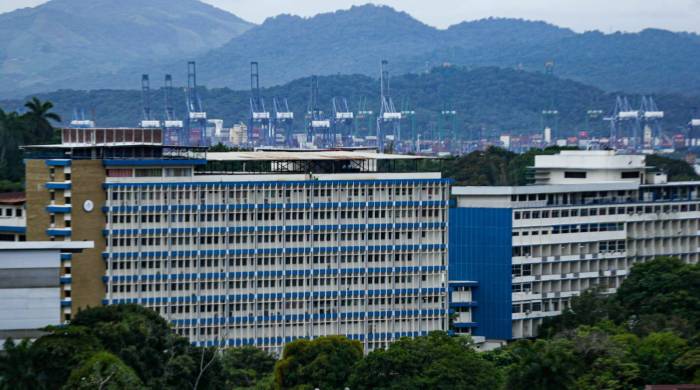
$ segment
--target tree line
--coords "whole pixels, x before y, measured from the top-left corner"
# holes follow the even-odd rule
[[[66,326],[45,328],[46,334],[33,342],[8,340],[0,360],[0,389],[262,389],[474,389],[538,389],[547,390],[640,389],[647,384],[700,383],[700,265],[685,263],[675,258],[659,258],[635,265],[615,294],[603,294],[598,290],[590,290],[573,299],[561,316],[548,319],[540,329],[540,338],[516,341],[490,352],[477,352],[470,337],[437,332],[412,339],[404,338],[364,356],[361,342],[340,336],[319,337],[313,340],[299,339],[287,344],[279,358],[253,347],[232,348],[196,347],[174,332],[168,323],[155,312],[137,305],[116,305],[83,310]]]
[[[7,112],[0,110],[0,191],[14,191],[21,190],[24,176],[23,156],[19,146],[25,145],[47,143],[56,140],[53,125],[61,122],[61,117],[52,111],[53,103],[46,101],[33,98],[24,104],[25,112],[21,114],[15,111]]]

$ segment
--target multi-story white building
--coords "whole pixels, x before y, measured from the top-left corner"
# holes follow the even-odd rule
[[[416,159],[364,151],[262,152],[202,153],[201,159],[177,157],[157,145],[134,143],[125,146],[96,142],[29,148],[28,169],[37,183],[29,183],[30,237],[54,236],[69,240],[95,240],[97,250],[75,255],[72,260],[72,304],[74,311],[93,304],[137,303],[154,309],[173,324],[177,332],[200,345],[253,345],[277,352],[290,340],[340,334],[363,342],[366,350],[382,347],[401,337],[412,337],[448,328],[447,295],[447,225],[449,182],[438,173],[390,173],[381,168],[396,159]],[[39,200],[49,201],[48,191],[71,191],[73,206],[56,215]],[[58,156],[54,159],[32,159],[31,152],[39,150],[44,157],[50,151]],[[56,226],[42,226],[40,222],[51,219]],[[66,199],[61,192],[50,199]],[[66,215],[74,223],[65,226]],[[70,178],[62,176],[70,167]]]
[[[513,187],[452,187],[452,193],[457,202],[450,215],[450,273],[477,280],[475,319],[483,327],[475,332],[490,338],[507,338],[509,331],[512,338],[534,337],[543,318],[560,314],[568,305],[572,297],[589,288],[598,287],[610,292],[615,291],[634,263],[646,261],[658,256],[674,256],[691,263],[697,263],[700,256],[700,182],[666,182],[666,175],[650,173],[643,155],[618,155],[611,151],[563,151],[557,155],[536,157],[533,169],[535,185]],[[511,266],[511,272],[505,277],[493,268]],[[503,327],[507,312],[512,312],[511,329]],[[506,295],[503,287],[509,284],[511,291]]]

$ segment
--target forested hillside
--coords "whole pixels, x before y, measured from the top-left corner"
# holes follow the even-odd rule
[[[695,94],[700,86],[700,42],[697,35],[650,29],[637,33],[621,33],[605,34],[597,31],[578,33],[546,23],[514,19],[489,19],[464,22],[443,30],[426,25],[407,14],[384,6],[365,5],[307,18],[285,15],[275,17],[233,39],[225,45],[197,58],[201,66],[201,79],[211,86],[226,86],[241,88],[248,84],[249,61],[258,61],[265,66],[261,81],[266,85],[275,85],[314,73],[323,75],[360,73],[376,77],[380,59],[388,59],[394,73],[415,73],[446,62],[471,67],[492,66],[542,71],[546,62],[555,61],[555,74],[611,91],[623,90],[633,92]],[[181,73],[185,63],[174,61],[169,66],[158,68],[158,72]]]
[[[408,14],[385,6],[363,5],[306,18],[290,15],[280,15],[269,18],[259,26],[254,26],[233,15],[195,0],[131,0],[116,2],[104,0],[53,0],[44,5],[0,15],[0,85],[0,96],[18,97],[27,93],[69,88],[76,89],[128,88],[137,87],[141,73],[159,74],[171,73],[177,78],[185,76],[186,60],[197,59],[200,81],[210,87],[244,88],[249,86],[249,61],[261,62],[261,85],[269,86],[283,84],[308,75],[362,74],[377,77],[380,59],[389,59],[392,74],[416,73],[444,63],[473,67],[492,66],[541,72],[545,62],[555,61],[555,74],[601,88],[609,92],[620,90],[638,93],[679,93],[694,96],[700,88],[700,39],[697,34],[650,29],[637,33],[577,32],[542,22],[513,19],[487,19],[463,22],[442,30],[423,23]]]
[[[540,112],[554,101],[560,113],[560,128],[563,135],[574,135],[579,130],[585,130],[585,112],[589,109],[611,110],[615,95],[587,85],[538,73],[490,67],[473,69],[454,67],[439,67],[427,73],[396,76],[391,79],[392,94],[397,107],[405,106],[416,110],[416,124],[419,130],[426,130],[430,122],[437,123],[437,113],[446,107],[458,110],[458,127],[464,136],[469,132],[480,131],[484,134],[493,133],[529,133],[540,130]],[[134,126],[141,118],[141,92],[137,90],[102,90],[82,91],[62,90],[55,92],[36,95],[43,100],[53,101],[56,110],[64,119],[69,120],[74,109],[81,108],[89,115],[94,114],[97,124],[103,126]],[[330,103],[333,96],[345,96],[353,110],[357,110],[359,101],[366,98],[368,109],[378,110],[378,80],[362,75],[334,75],[319,78],[321,103],[326,113],[331,111]],[[247,121],[250,95],[249,91],[237,91],[226,88],[203,89],[200,90],[204,107],[210,118],[223,118],[228,126],[239,121]],[[654,96],[658,104],[666,113],[664,128],[670,130],[684,128],[696,107],[700,107],[700,98],[661,94]],[[289,97],[289,103],[297,118],[303,118],[308,106],[309,94],[309,77],[262,90],[269,109],[273,96]],[[163,91],[153,90],[151,98],[156,116],[162,116]],[[184,94],[179,87],[174,94],[176,112],[181,118],[185,107]],[[21,107],[25,100],[0,101],[0,106],[7,111]],[[591,123],[591,130],[599,133],[607,131],[607,124],[601,121]],[[297,120],[296,127],[299,132],[303,127],[303,120]],[[637,105],[639,98],[631,96],[632,103]],[[183,83],[181,78],[175,80],[177,84]]]
[[[135,67],[146,68],[157,64],[200,54],[223,44],[253,26],[235,15],[195,0],[52,0],[34,8],[25,8],[0,15],[0,96],[16,96],[24,91],[47,91],[71,85],[75,81],[101,80],[109,85],[110,75],[124,68]]]

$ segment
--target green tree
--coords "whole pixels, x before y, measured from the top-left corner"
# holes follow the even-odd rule
[[[7,339],[4,344],[4,353],[0,355],[0,390],[32,390],[40,387],[33,368],[33,357],[30,342],[26,339],[16,343],[11,339]]]
[[[700,347],[696,347],[687,351],[674,362],[674,367],[681,372],[684,377],[689,379],[689,381],[695,384],[700,384]]]
[[[700,265],[687,264],[676,258],[660,257],[648,262],[635,264],[630,273],[618,289],[615,298],[620,305],[622,318],[629,318],[633,330],[650,331],[669,329],[675,329],[683,332],[689,336],[696,335],[700,325]]]
[[[404,338],[391,344],[386,350],[382,349],[373,351],[354,368],[350,383],[350,388],[363,389],[475,389],[498,389],[502,383],[502,376],[495,364],[487,360],[474,349],[469,337],[452,337],[443,332],[433,332],[426,336],[412,339]]]
[[[41,388],[53,389],[59,387],[66,382],[71,371],[80,365],[91,355],[102,350],[102,346],[97,338],[92,335],[87,328],[76,326],[69,326],[64,328],[49,328],[50,334],[42,336],[31,345],[31,351],[33,359],[33,365]]]
[[[145,389],[144,385],[134,371],[117,357],[109,352],[102,351],[94,354],[82,364],[72,371],[64,389],[83,389],[87,390],[100,389],[112,390],[131,389]]]
[[[643,338],[635,348],[630,351],[633,360],[640,366],[642,378],[645,384],[661,384],[685,382],[681,371],[674,364],[688,349],[686,341],[680,337],[670,332],[662,332],[660,333],[653,333]]]
[[[129,304],[92,308],[80,311],[72,321],[71,326],[79,326],[87,328],[100,342],[104,349],[114,354],[131,366],[148,387],[161,387],[165,379],[166,368],[176,356],[187,354],[191,348],[187,340],[175,334],[168,323],[162,317],[152,310],[136,305]],[[179,359],[176,364],[181,365],[187,360]],[[180,367],[181,372],[189,372]]]
[[[226,388],[247,387],[254,387],[257,383],[273,373],[276,360],[272,355],[260,349],[250,346],[238,348],[230,348],[223,351],[221,357],[222,375],[225,377]]]
[[[54,107],[52,103],[47,101],[42,102],[39,98],[34,97],[24,105],[28,110],[21,118],[26,121],[29,135],[25,138],[25,142],[44,142],[50,140],[54,137],[54,129],[51,122],[60,123],[61,119],[59,115],[51,111]]]
[[[508,389],[517,390],[537,389],[544,390],[554,390],[572,388],[579,372],[581,363],[574,351],[574,344],[570,340],[558,338],[550,340],[519,340],[513,344],[511,352],[514,357],[514,364],[509,367],[507,383]]]
[[[628,355],[629,347],[638,344],[639,339],[632,334],[621,332],[620,328],[612,327],[607,323],[600,323],[604,326],[579,326],[570,336],[574,345],[574,351],[579,358],[583,368],[577,375],[576,388],[583,390],[605,389],[628,390],[635,389],[642,385],[640,367]]]
[[[646,161],[647,165],[655,167],[668,175],[669,180],[676,181],[681,181],[698,180],[700,178],[690,164],[683,160],[662,156],[656,154],[646,155]]]
[[[362,359],[363,353],[362,345],[356,340],[350,340],[343,336],[324,336],[313,340],[297,339],[285,345],[282,358],[275,364],[275,384],[278,389],[311,389],[315,388],[328,389],[342,389],[347,383],[354,365]]]
[[[593,326],[603,321],[618,319],[619,308],[615,299],[609,295],[603,294],[601,290],[597,288],[593,288],[584,291],[578,296],[571,300],[569,307],[565,308],[560,316],[549,317],[544,320],[537,333],[542,337],[552,337],[561,332],[573,329],[583,325]]]
[[[24,143],[24,139],[26,132],[26,124],[19,115],[15,112],[6,113],[0,109],[0,139],[3,139],[0,143],[0,179],[5,179],[11,182],[16,182],[21,180],[24,175],[24,170],[22,166],[22,155],[19,147]]]

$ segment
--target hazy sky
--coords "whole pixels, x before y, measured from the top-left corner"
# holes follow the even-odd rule
[[[619,30],[628,31],[636,31],[648,27],[655,27],[678,31],[689,31],[700,32],[700,0],[489,0],[381,0],[373,3],[389,5],[397,9],[405,11],[425,23],[443,28],[461,21],[477,19],[491,16],[502,17],[514,17],[538,20],[543,20],[579,31],[595,29],[610,32]],[[203,0],[206,2],[227,10],[249,21],[260,23],[267,17],[283,13],[311,16],[321,12],[326,12],[369,2],[350,0]],[[0,12],[5,12],[19,7],[34,6],[47,0],[0,0]]]

